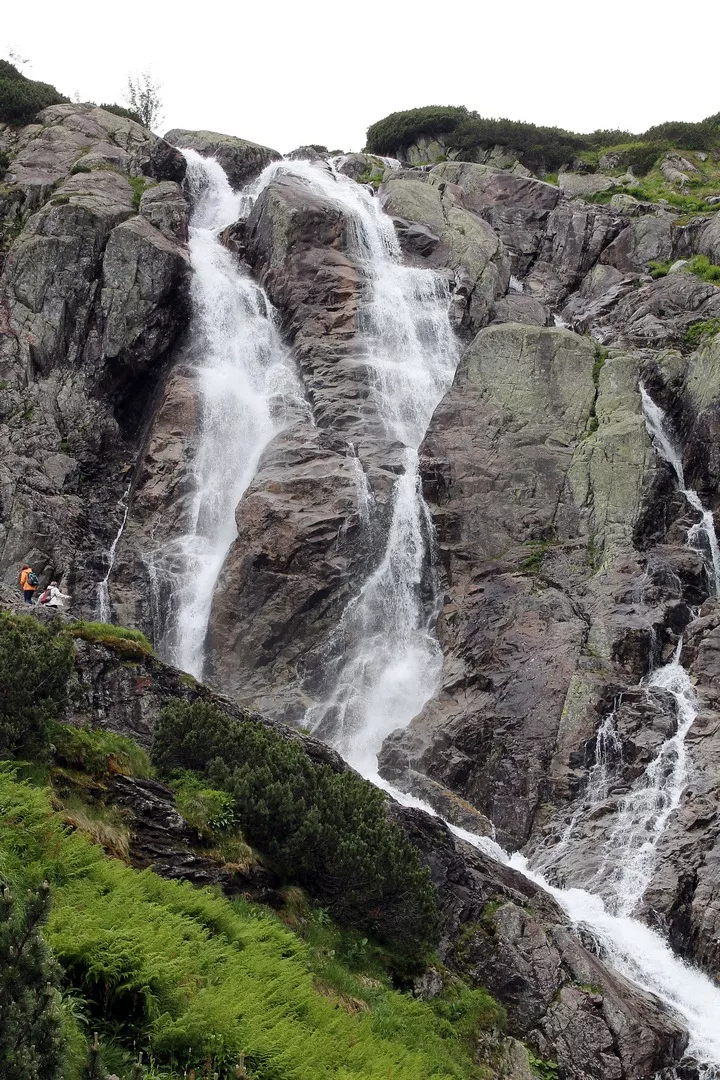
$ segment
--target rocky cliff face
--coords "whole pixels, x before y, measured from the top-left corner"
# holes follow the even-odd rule
[[[41,112],[37,123],[22,129],[0,128],[0,144],[11,160],[3,182],[4,239],[0,279],[2,460],[0,471],[0,560],[6,580],[14,580],[18,560],[29,559],[44,579],[62,575],[78,597],[78,609],[90,615],[93,607],[92,586],[103,574],[101,557],[116,533],[123,513],[117,505],[128,485],[156,389],[188,320],[187,206],[181,187],[186,165],[180,153],[136,124],[89,106],[58,105]]]
[[[672,694],[648,696],[644,679],[677,649],[696,687],[698,714],[686,738],[690,779],[656,846],[650,883],[638,911],[680,951],[715,977],[720,959],[720,875],[717,868],[720,715],[717,688],[720,612],[707,544],[686,542],[700,518],[648,436],[639,384],[664,411],[682,455],[685,482],[712,513],[720,500],[720,286],[693,271],[697,254],[720,264],[718,215],[683,219],[670,208],[616,196],[603,206],[567,176],[559,187],[494,163],[443,162],[421,171],[355,154],[338,165],[348,175],[376,182],[409,266],[436,270],[448,283],[452,320],[464,348],[453,385],[433,417],[420,451],[422,482],[435,533],[442,673],[437,693],[408,727],[389,736],[379,757],[382,776],[432,802],[444,816],[524,850],[560,882],[589,886],[605,873],[602,854],[631,794],[679,722]],[[150,556],[182,533],[190,511],[201,404],[189,318],[188,203],[180,146],[217,156],[236,185],[252,179],[279,155],[266,148],[207,132],[173,132],[163,141],[133,123],[88,106],[60,105],[24,129],[0,128],[0,148],[12,157],[0,194],[4,225],[0,293],[0,439],[0,571],[9,585],[25,559],[47,577],[62,576],[79,615],[92,615],[109,548],[129,508],[109,586],[115,618],[153,632]],[[368,270],[355,255],[348,216],[301,177],[278,171],[224,242],[269,295],[302,383],[305,404],[270,442],[236,511],[237,530],[215,592],[208,631],[207,675],[217,689],[275,721],[301,722],[308,704],[324,691],[327,640],[379,557],[400,453],[378,417],[371,374],[359,343],[367,306]],[[508,1006],[514,1031],[557,1060],[568,1077],[642,1077],[671,1066],[685,1049],[681,1024],[593,956],[546,893],[454,839],[437,821],[395,808],[432,867],[449,924],[444,958],[493,990]],[[146,739],[154,691],[98,656],[87,656],[93,719]],[[382,526],[369,537],[358,498],[359,467]],[[608,757],[598,733],[610,715],[615,751]],[[599,797],[587,798],[601,767],[606,783]]]

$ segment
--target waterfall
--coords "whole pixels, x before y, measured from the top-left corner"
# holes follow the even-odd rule
[[[404,267],[392,224],[372,195],[353,181],[306,162],[275,162],[243,196],[232,194],[218,165],[186,151],[195,198],[191,240],[195,334],[202,356],[196,368],[202,395],[199,447],[193,473],[195,494],[189,527],[165,555],[148,560],[158,596],[163,594],[161,576],[170,574],[177,602],[171,613],[170,651],[177,664],[200,675],[203,646],[215,582],[236,533],[234,511],[268,442],[297,407],[298,390],[268,302],[217,239],[218,230],[243,214],[279,170],[298,175],[345,212],[350,249],[368,281],[368,297],[360,313],[360,336],[374,407],[389,447],[399,447],[400,470],[393,488],[389,527],[371,497],[361,461],[354,466],[361,517],[378,553],[375,567],[344,612],[331,644],[326,699],[312,707],[307,718],[317,732],[338,746],[349,761],[402,802],[435,813],[422,802],[393,789],[376,775],[376,753],[389,731],[407,725],[436,689],[443,657],[433,632],[432,529],[420,482],[417,453],[433,411],[451,383],[459,352],[448,320],[449,298],[446,284],[438,274]],[[647,770],[635,800],[628,798],[623,826],[614,837],[619,858],[630,864],[646,842],[641,880],[618,876],[616,894],[628,898],[611,913],[602,898],[580,888],[556,889],[520,855],[508,856],[496,843],[451,826],[454,834],[516,869],[551,893],[575,924],[590,931],[608,962],[635,984],[656,995],[684,1019],[690,1034],[689,1050],[709,1076],[720,1076],[720,990],[705,976],[682,963],[658,934],[629,915],[652,872],[652,855],[685,784],[684,736],[692,700],[682,676],[678,657],[652,675],[647,689],[667,689],[677,701],[679,722],[672,749]],[[619,750],[613,716],[603,722],[596,738],[596,765],[590,776],[590,798],[607,794],[611,761]],[[660,417],[655,443],[671,465],[673,450]],[[717,580],[717,566],[710,531],[705,532]],[[685,491],[678,455],[678,482],[692,506],[691,493]]]
[[[714,517],[712,511],[704,508],[698,495],[693,489],[688,489],[685,484],[681,453],[675,446],[665,413],[652,399],[641,383],[640,388],[643,410],[648,431],[654,446],[663,459],[669,463],[675,472],[679,489],[692,509],[701,514],[701,519],[688,530],[688,546],[700,552],[705,559],[712,594],[716,596],[720,595],[720,549],[714,525]]]
[[[200,678],[203,670],[205,640],[215,585],[230,547],[237,534],[234,510],[255,474],[263,451],[293,413],[302,408],[300,388],[288,353],[280,339],[273,310],[264,293],[219,240],[218,233],[243,215],[249,203],[245,194],[233,192],[219,162],[184,149],[188,165],[187,176],[193,203],[189,247],[192,270],[193,344],[199,358],[195,366],[200,402],[199,431],[191,478],[193,496],[186,533],[147,558],[151,584],[163,617],[162,649],[170,662]]]
[[[365,502],[370,532],[383,541],[383,550],[376,567],[348,605],[329,644],[326,668],[327,697],[307,710],[306,725],[337,748],[349,762],[367,777],[377,774],[377,754],[386,736],[394,729],[407,726],[435,691],[442,667],[442,654],[433,630],[435,611],[429,579],[432,526],[422,492],[417,451],[435,408],[451,384],[460,353],[449,319],[449,293],[446,281],[436,272],[406,267],[391,220],[370,192],[346,177],[298,160],[270,165],[259,181],[259,189],[280,171],[297,175],[344,213],[347,224],[350,251],[368,283],[367,298],[360,316],[359,346],[369,379],[371,399],[384,440],[391,446],[401,446],[401,472],[394,484],[390,525],[385,539],[382,520],[371,503]]]
[[[96,597],[96,612],[98,621],[108,623],[112,621],[112,615],[109,588],[109,579],[114,566],[117,547],[125,528],[129,512],[129,504],[131,484],[117,504],[124,510],[120,526],[110,547],[103,555],[107,568],[104,578],[97,584]]]
[[[680,663],[681,640],[670,663],[654,672],[647,683],[648,689],[657,688],[670,693],[675,700],[678,724],[675,734],[664,742],[638,784],[621,801],[617,822],[605,844],[606,855],[599,875],[609,863],[613,869],[604,881],[604,888],[611,898],[611,905],[618,915],[631,915],[646,891],[654,869],[656,848],[671,814],[678,808],[687,777],[687,757],[685,738],[697,715],[697,706],[694,690],[688,674]]]

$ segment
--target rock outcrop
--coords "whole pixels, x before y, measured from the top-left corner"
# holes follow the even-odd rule
[[[233,188],[240,188],[260,174],[265,167],[273,161],[281,159],[281,155],[275,150],[247,140],[214,132],[173,129],[165,134],[165,141],[175,147],[194,150],[203,156],[216,158],[226,173]]]
[[[187,324],[189,277],[186,206],[179,183],[185,173],[182,155],[138,124],[87,105],[58,105],[41,112],[37,123],[21,129],[0,128],[0,144],[12,157],[5,179],[14,214],[0,272],[2,461],[0,468],[0,567],[7,581],[15,581],[20,560],[30,559],[43,580],[62,576],[71,593],[79,586],[78,610],[90,615],[95,604],[87,583],[97,579],[103,551],[109,547],[123,514],[117,504],[125,490],[156,387]]]

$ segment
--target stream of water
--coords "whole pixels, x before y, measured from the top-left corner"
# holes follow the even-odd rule
[[[175,542],[174,615],[171,639],[172,658],[181,667],[201,676],[205,635],[215,583],[235,534],[235,509],[269,440],[297,406],[300,393],[266,298],[217,240],[218,230],[242,214],[279,171],[292,172],[343,211],[347,221],[349,248],[367,280],[367,299],[360,313],[359,330],[376,416],[388,440],[398,451],[401,469],[394,484],[391,514],[374,568],[345,611],[335,634],[341,645],[328,669],[327,696],[310,710],[307,721],[365,775],[407,804],[428,806],[393,789],[377,776],[377,753],[388,732],[407,725],[435,691],[443,659],[433,629],[432,529],[420,482],[417,452],[435,407],[451,384],[459,352],[450,324],[447,284],[435,273],[404,267],[391,221],[368,190],[320,165],[292,161],[272,164],[243,197],[230,192],[219,165],[186,152],[196,189],[191,242],[196,333],[204,345],[198,368],[204,405],[194,472],[195,497],[189,530]],[[578,888],[557,889],[519,855],[509,856],[492,841],[453,828],[459,836],[526,875],[554,895],[574,923],[590,930],[610,964],[640,987],[659,996],[684,1018],[690,1033],[689,1052],[714,1076],[720,1063],[720,992],[707,977],[683,964],[660,936],[631,916],[652,874],[656,846],[682,793],[686,771],[684,736],[696,713],[691,687],[678,655],[652,675],[648,685],[668,691],[677,701],[678,728],[624,804],[613,836],[616,904]],[[648,423],[656,448],[675,468],[679,486],[702,520],[689,543],[704,543],[715,590],[720,579],[720,560],[713,527],[695,493],[685,489],[680,462],[656,407],[642,391]],[[611,718],[597,734],[596,767],[589,778],[598,799],[607,793],[610,763],[618,741]],[[377,539],[380,519],[360,463],[356,457],[358,501],[364,526]]]
[[[686,487],[682,462],[682,453],[676,446],[666,414],[651,398],[645,387],[641,384],[640,389],[644,414],[648,431],[655,447],[660,456],[671,465],[675,473],[679,490],[687,501],[690,507],[700,515],[700,521],[692,525],[688,531],[688,545],[702,554],[706,562],[710,590],[713,595],[719,595],[720,581],[720,548],[715,530],[713,512],[703,507],[697,492]]]
[[[108,623],[112,621],[112,612],[109,588],[109,582],[114,566],[117,548],[125,527],[128,518],[132,483],[127,489],[118,504],[123,511],[121,523],[114,539],[109,549],[104,553],[107,569],[103,579],[98,583],[96,593],[96,617],[99,622]]]
[[[219,239],[220,231],[248,212],[248,196],[233,191],[221,166],[214,160],[185,149],[193,208],[190,226],[194,347],[198,357],[195,368],[200,391],[200,415],[197,449],[190,478],[194,494],[185,533],[148,559],[163,617],[163,651],[171,663],[201,679],[203,673],[206,635],[214,590],[221,569],[237,531],[234,510],[256,472],[262,452],[290,418],[305,408],[292,360],[278,333],[275,314],[266,296]]]

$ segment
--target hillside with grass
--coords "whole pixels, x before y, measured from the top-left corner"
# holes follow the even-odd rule
[[[353,773],[336,774],[307,760],[301,749],[256,726],[240,724],[211,705],[169,704],[158,729],[151,759],[134,741],[113,733],[58,721],[74,693],[73,640],[101,641],[126,665],[152,651],[136,632],[90,623],[40,625],[32,616],[0,616],[0,809],[0,883],[4,894],[0,920],[0,1072],[14,1080],[89,1080],[114,1075],[121,1080],[252,1077],[261,1080],[313,1080],[327,1077],[461,1080],[491,1075],[479,1051],[482,1033],[503,1030],[504,1010],[483,989],[472,989],[440,966],[440,991],[428,1002],[413,996],[411,975],[431,962],[438,927],[434,892],[413,848],[385,818],[381,794]],[[238,871],[260,865],[275,879],[274,909],[132,867],[136,821],[116,799],[118,783],[166,790],[204,858]],[[391,926],[385,916],[399,900],[404,908]],[[347,817],[333,825],[334,807]]]

